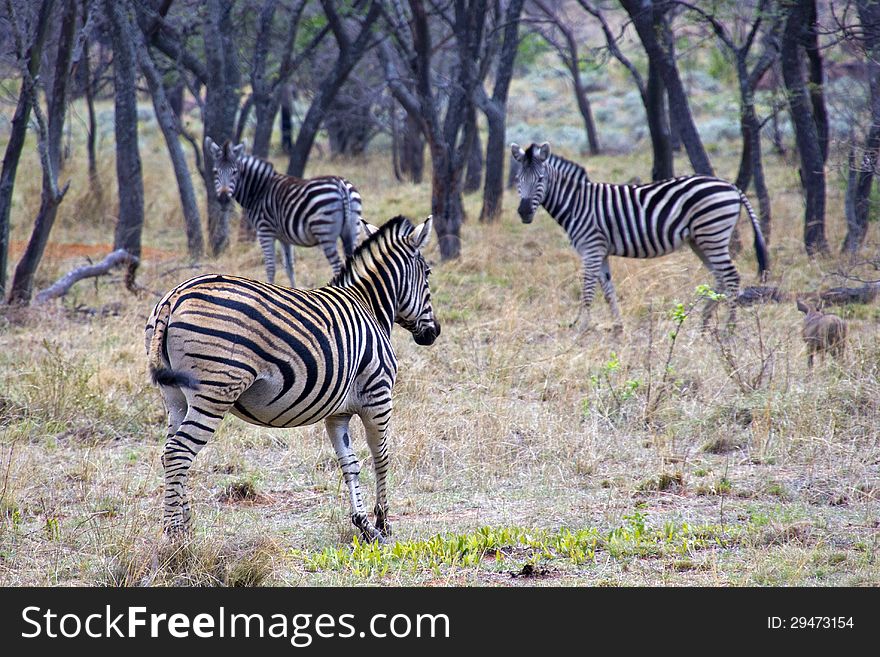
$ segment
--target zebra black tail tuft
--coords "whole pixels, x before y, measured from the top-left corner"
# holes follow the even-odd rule
[[[156,368],[151,366],[150,373],[152,382],[157,385],[173,386],[178,387],[194,389],[198,388],[199,384],[198,380],[190,374],[183,372],[175,371],[169,368],[163,367]]]

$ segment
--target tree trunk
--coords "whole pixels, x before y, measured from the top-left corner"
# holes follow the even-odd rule
[[[811,256],[820,253],[824,254],[829,251],[824,229],[825,215],[825,186],[824,163],[817,129],[810,108],[810,96],[803,78],[800,45],[807,22],[811,0],[801,0],[790,6],[787,13],[781,49],[782,70],[800,158],[801,183],[806,195],[806,203],[804,221],[804,241],[806,252]]]
[[[649,64],[648,77],[645,96],[646,101],[645,106],[653,153],[652,180],[657,181],[674,177],[674,165],[673,154],[666,111],[665,90],[657,65]]]
[[[112,38],[115,97],[116,169],[117,174],[119,205],[118,218],[114,241],[114,250],[122,248],[139,258],[141,251],[141,236],[144,219],[144,197],[141,162],[138,145],[138,129],[136,83],[136,56],[134,45],[127,35],[127,7],[114,0],[104,0]]]
[[[860,21],[862,25],[864,46],[867,55],[871,100],[871,122],[864,145],[861,161],[851,152],[849,180],[847,190],[847,204],[846,208],[847,232],[843,245],[843,251],[852,255],[856,253],[863,243],[867,233],[870,207],[869,198],[880,151],[880,4],[869,0],[858,0],[857,4]]]
[[[461,249],[460,229],[464,214],[460,176],[462,171],[455,172],[450,155],[443,144],[431,144],[432,172],[432,214],[436,231],[439,241],[439,248],[442,260],[459,258]]]
[[[292,149],[286,174],[299,177],[303,177],[311,150],[326,113],[353,69],[360,60],[372,38],[371,31],[380,14],[380,5],[376,2],[371,2],[369,9],[360,26],[360,32],[353,42],[347,37],[341,25],[335,27],[334,32],[339,48],[338,58],[331,72],[323,81],[306,114]],[[332,26],[339,19],[330,0],[322,0],[323,8]]]
[[[6,288],[10,227],[10,216],[13,190],[18,166],[25,141],[31,109],[32,90],[28,89],[24,81],[22,81],[18,102],[12,120],[0,177],[0,299],[5,298]],[[31,79],[37,79],[42,53],[52,16],[55,0],[43,0],[37,15],[37,20],[32,43],[22,44],[25,49],[24,58]]]
[[[674,58],[667,44],[662,43],[665,17],[663,11],[650,0],[620,0],[633,21],[651,64],[655,65],[661,76],[668,95],[670,115],[675,116],[675,122],[695,173],[709,175],[714,175],[711,164],[702,144],[691,114],[687,97],[678,73]]]
[[[254,103],[254,98],[252,93],[245,100],[240,109],[236,123],[235,133],[233,139],[236,144],[242,142],[247,125]]]
[[[280,93],[280,106],[281,112],[280,121],[282,148],[285,153],[289,155],[293,151],[292,132],[292,96],[289,85],[284,85]]]
[[[465,130],[472,133],[470,149],[468,149],[467,156],[466,172],[464,180],[463,189],[463,193],[472,193],[478,191],[482,185],[483,163],[482,145],[479,135],[476,107],[471,103],[468,112],[467,124]]]
[[[505,108],[491,99],[491,107],[486,108],[485,114],[487,119],[488,131],[486,153],[486,167],[483,202],[480,218],[481,222],[494,222],[500,217],[502,210],[504,183],[504,163],[509,152],[506,143],[506,135]]]
[[[804,44],[808,62],[809,81],[808,86],[812,109],[813,119],[815,123],[823,164],[828,160],[829,122],[824,98],[823,65],[821,52],[818,40],[818,32],[819,28],[815,0],[806,0],[807,24],[804,31]]]
[[[417,118],[407,111],[401,138],[400,167],[405,177],[415,184],[422,183],[424,171],[424,159],[425,141]]]
[[[178,186],[186,233],[189,258],[194,261],[202,257],[204,249],[200,215],[187,161],[180,140],[179,124],[167,97],[161,76],[154,63],[139,28],[128,20],[126,34],[130,34],[136,46],[141,69],[146,79],[152,99],[155,113],[166,143]]]
[[[84,89],[88,118],[87,150],[88,162],[88,174],[92,192],[100,199],[103,195],[103,190],[97,168],[96,148],[97,124],[94,103],[94,95],[89,52],[89,39],[85,38],[83,42],[83,50],[81,66],[83,71]]]
[[[66,107],[67,93],[70,80],[70,68],[77,17],[76,0],[64,0],[51,95],[47,98],[48,120],[45,127],[40,120],[39,128],[42,154],[43,182],[40,207],[29,242],[16,268],[10,288],[9,304],[28,304],[33,294],[34,278],[57,215],[57,210],[69,186],[59,191],[57,184],[57,175],[61,159],[61,144]],[[37,89],[33,88],[32,102],[38,103]]]
[[[232,21],[232,5],[235,0],[209,0],[207,3],[204,40],[206,57],[207,80],[204,116],[204,136],[210,136],[218,145],[233,137],[236,117],[239,106],[239,89],[240,75],[234,37],[237,33]],[[204,140],[202,146],[205,163],[203,175],[206,189],[209,246],[211,255],[217,256],[227,248],[229,241],[229,218],[230,206],[223,207],[217,199],[213,179],[213,159],[209,149],[204,148]]]
[[[506,107],[519,40],[518,31],[524,0],[511,0],[505,13],[503,38],[495,78],[495,84],[492,97],[482,108],[486,117],[488,126],[483,203],[480,215],[480,222],[491,222],[500,217],[502,210],[504,183],[504,162],[510,160],[506,137]]]

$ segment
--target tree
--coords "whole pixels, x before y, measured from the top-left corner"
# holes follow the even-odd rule
[[[431,205],[441,256],[444,260],[458,257],[461,249],[460,228],[464,218],[462,195],[462,179],[474,130],[465,130],[468,109],[479,81],[478,72],[484,54],[483,45],[487,0],[455,0],[447,7],[451,13],[441,14],[439,23],[450,27],[443,37],[456,54],[445,61],[449,83],[443,110],[433,75],[437,64],[428,11],[421,0],[410,0],[408,16],[399,3],[389,2],[385,8],[391,40],[382,42],[379,53],[385,70],[386,81],[393,94],[410,115],[418,116],[421,130],[428,144],[432,165],[432,194]]]
[[[609,52],[628,70],[634,81],[638,90],[644,107],[651,140],[653,157],[652,180],[663,180],[674,176],[673,152],[668,115],[665,99],[665,90],[657,63],[649,59],[647,83],[636,67],[624,54],[617,45],[617,39],[612,32],[607,20],[602,12],[585,0],[577,0],[582,8],[596,18],[600,22]],[[651,17],[655,32],[663,38],[669,48],[670,31],[667,24],[666,14],[662,12],[652,12]]]
[[[825,254],[829,249],[825,233],[825,182],[823,149],[820,143],[820,133],[811,109],[812,99],[802,73],[803,63],[801,48],[806,39],[805,35],[810,29],[810,19],[815,16],[814,0],[794,0],[785,5],[785,20],[781,50],[782,71],[800,159],[801,182],[806,198],[804,221],[804,244],[808,255]]]
[[[487,222],[494,221],[501,215],[502,207],[504,176],[504,162],[509,159],[506,138],[506,124],[507,102],[519,40],[518,32],[524,0],[510,0],[504,13],[503,25],[496,28],[494,39],[498,39],[497,34],[501,34],[501,43],[496,65],[494,79],[494,86],[491,97],[487,95],[482,84],[476,86],[474,99],[486,116],[488,127],[488,132],[486,149],[484,193],[480,221]]]
[[[573,27],[576,23],[568,15],[563,7],[555,3],[549,3],[544,0],[533,0],[533,4],[539,9],[544,19],[532,19],[539,23],[548,23],[549,27],[540,31],[544,40],[552,46],[568,72],[573,84],[576,102],[584,123],[590,155],[596,155],[600,153],[599,142],[585,83],[581,71],[582,61],[578,45],[578,38]]]
[[[47,95],[47,107],[48,117],[44,117],[38,96],[39,84],[27,68],[23,68],[23,85],[31,95],[31,102],[38,126],[40,160],[43,172],[42,181],[41,203],[28,244],[15,270],[9,293],[9,304],[29,304],[32,294],[35,273],[43,254],[60,205],[69,187],[69,182],[59,190],[57,176],[61,159],[61,139],[67,104],[67,95],[77,19],[77,8],[75,0],[65,0],[60,19],[60,25],[51,93]]]
[[[13,117],[0,177],[0,299],[6,299],[6,275],[9,245],[10,225],[10,214],[13,190],[18,167],[25,140],[35,92],[27,82],[38,77],[43,50],[51,21],[55,0],[43,0],[38,8],[33,30],[30,34],[21,36],[17,45],[17,58],[23,73],[19,97]],[[12,0],[6,0],[6,7],[16,35],[20,33],[16,18],[16,12]]]
[[[860,153],[854,143],[850,156],[846,209],[847,231],[842,248],[843,252],[854,255],[863,244],[867,231],[870,205],[869,198],[875,171],[880,154],[880,4],[874,0],[857,0],[860,34],[859,40],[866,55],[870,93],[870,123]]]
[[[749,28],[742,42],[737,44],[726,25],[714,15],[707,12],[697,5],[683,1],[676,2],[696,13],[709,24],[721,44],[732,58],[736,70],[740,96],[740,123],[743,145],[736,185],[745,192],[753,179],[758,200],[761,228],[765,241],[769,241],[771,230],[771,208],[769,194],[764,176],[760,137],[761,125],[756,113],[754,96],[758,83],[779,57],[779,36],[782,25],[781,13],[769,11],[769,0],[760,0],[752,15]],[[753,67],[749,68],[750,53],[762,26],[766,23],[770,24],[764,31],[763,49]]]
[[[656,67],[665,86],[669,103],[669,114],[673,119],[694,170],[697,174],[714,175],[710,161],[703,147],[691,113],[686,93],[679,76],[671,46],[671,39],[663,36],[663,23],[661,19],[667,8],[667,3],[650,0],[620,0],[632,20],[648,57],[650,65]]]
[[[137,90],[137,54],[127,26],[129,21],[127,4],[111,0],[103,0],[113,49],[115,129],[116,149],[116,168],[119,204],[118,217],[114,239],[114,249],[124,249],[132,255],[141,257],[141,236],[144,219],[144,195],[141,162],[138,143]]]
[[[322,81],[304,118],[291,151],[287,174],[302,177],[314,142],[325,115],[333,100],[355,66],[373,42],[372,28],[379,17],[381,9],[378,1],[371,0],[365,14],[356,14],[351,18],[358,26],[358,32],[353,40],[349,35],[345,20],[337,12],[332,0],[320,0],[338,48],[338,54],[331,70]],[[355,2],[356,9],[365,2]]]
[[[152,98],[155,114],[165,139],[178,187],[185,226],[189,256],[193,261],[202,257],[204,250],[204,242],[201,227],[201,221],[188,164],[180,142],[180,129],[179,118],[173,110],[160,74],[153,60],[143,34],[126,15],[125,27],[127,36],[135,45],[140,68],[146,80]]]

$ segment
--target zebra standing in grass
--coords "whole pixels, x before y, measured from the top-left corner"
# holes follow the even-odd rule
[[[582,331],[588,327],[597,277],[612,312],[616,330],[622,326],[616,295],[611,279],[608,256],[647,258],[667,255],[686,242],[715,277],[719,290],[727,295],[730,310],[729,323],[735,322],[735,303],[741,279],[729,255],[729,242],[742,205],[747,209],[755,234],[754,242],[759,271],[762,278],[767,268],[767,252],[757,219],[746,197],[735,185],[717,178],[706,176],[688,176],[640,185],[621,185],[590,182],[586,170],[577,164],[550,153],[549,143],[533,144],[525,151],[515,142],[511,147],[513,158],[522,165],[516,179],[521,200],[518,211],[523,223],[531,223],[539,204],[564,228],[582,260],[583,272],[582,305],[577,328]],[[703,322],[707,320],[713,304],[707,303]]]
[[[221,148],[209,136],[205,141],[212,154],[215,190],[219,201],[225,204],[233,198],[247,211],[253,224],[263,253],[268,282],[273,283],[275,274],[275,239],[281,243],[285,267],[291,286],[295,286],[292,245],[303,246],[320,246],[336,274],[342,266],[337,247],[337,239],[341,237],[345,254],[350,257],[358,241],[361,218],[361,196],[351,183],[337,176],[326,176],[309,179],[302,179],[277,173],[270,162],[243,154],[244,144],[234,145],[227,141]]]
[[[162,460],[165,471],[164,532],[172,535],[189,528],[191,514],[186,482],[190,466],[228,411],[253,424],[270,427],[299,427],[323,420],[349,490],[353,523],[368,540],[382,540],[390,534],[386,493],[386,478],[389,462],[386,440],[392,407],[391,394],[398,366],[389,336],[394,322],[408,330],[418,345],[431,345],[440,334],[440,325],[434,315],[428,281],[430,270],[421,253],[430,237],[432,218],[415,228],[405,217],[396,217],[371,234],[357,249],[329,285],[312,290],[297,290],[238,277],[214,274],[196,277],[172,289],[155,307],[146,325],[146,345],[152,378],[160,387],[168,414],[167,436]],[[359,487],[359,465],[349,438],[349,421],[356,414],[364,424],[376,476],[375,526],[369,521]]]

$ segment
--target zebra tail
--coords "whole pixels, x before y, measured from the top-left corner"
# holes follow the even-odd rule
[[[351,256],[355,249],[360,228],[359,224],[352,219],[351,200],[350,193],[344,180],[340,179],[338,181],[343,209],[343,216],[341,237],[342,239],[344,252],[347,258]]]
[[[738,190],[740,195],[741,200],[749,216],[754,232],[754,245],[758,266],[759,277],[762,282],[766,280],[769,269],[769,259],[765,241],[761,230],[759,221],[748,199],[742,190]]]
[[[161,385],[181,387],[194,389],[198,387],[199,383],[197,379],[188,373],[176,371],[165,365],[166,360],[164,357],[166,332],[170,317],[170,309],[171,305],[166,298],[155,311],[154,326],[148,349],[148,363],[151,379],[154,385]]]

